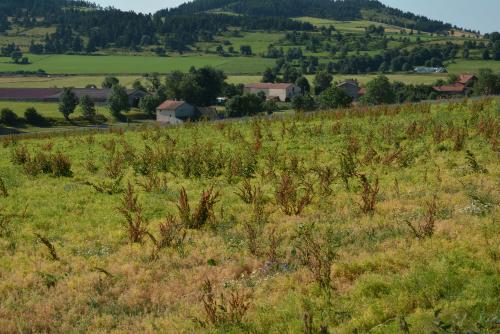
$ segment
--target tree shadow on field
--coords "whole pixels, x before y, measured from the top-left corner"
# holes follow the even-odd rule
[[[7,128],[0,125],[0,136],[16,134],[18,134],[22,132],[18,130],[13,128]]]

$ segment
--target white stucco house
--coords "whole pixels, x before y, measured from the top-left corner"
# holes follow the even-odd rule
[[[186,120],[191,119],[195,119],[197,115],[196,114],[196,108],[190,104],[184,101],[168,100],[157,107],[156,111],[157,121],[161,123],[170,124],[179,124]]]
[[[256,83],[254,84],[248,84],[244,86],[244,91],[248,93],[257,94],[260,92],[264,93],[267,99],[274,99],[282,101],[288,101],[297,95],[301,94],[301,88],[294,84],[290,83]]]

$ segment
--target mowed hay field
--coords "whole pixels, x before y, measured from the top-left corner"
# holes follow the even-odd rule
[[[362,108],[281,118],[258,118],[246,121],[190,124],[171,128],[152,128],[131,132],[43,137],[21,140],[4,138],[0,147],[0,328],[3,333],[80,332],[161,333],[318,333],[322,327],[332,333],[400,333],[409,327],[411,333],[442,333],[452,325],[464,332],[496,333],[498,329],[499,299],[499,159],[500,103],[492,99],[452,104]]]
[[[199,67],[208,65],[223,70],[227,73],[237,74],[260,73],[274,64],[275,60],[255,57],[223,57],[208,55],[191,55],[166,57],[144,56],[121,56],[117,55],[107,56],[52,55],[28,55],[31,63],[27,65],[13,64],[9,58],[0,58],[0,72],[32,71],[43,70],[51,74],[141,74],[154,72],[167,73],[177,70],[184,71],[188,71],[192,66]]]

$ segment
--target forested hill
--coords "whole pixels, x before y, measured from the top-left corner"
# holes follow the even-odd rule
[[[341,20],[369,19],[375,21],[427,32],[439,32],[449,30],[454,27],[450,24],[388,7],[376,0],[196,0],[181,5],[176,8],[163,10],[157,13],[161,15],[188,15],[201,12],[214,11],[234,12],[238,14],[283,17],[293,17],[308,16]]]
[[[41,27],[47,28],[45,37],[33,39],[29,48],[25,46],[24,50],[34,54],[89,53],[111,48],[128,49],[137,52],[148,49],[162,55],[167,51],[178,52],[191,51],[199,42],[214,42],[217,36],[231,30],[253,31],[308,32],[316,30],[312,23],[294,19],[304,16],[333,19],[341,21],[366,20],[384,23],[425,32],[447,32],[452,29],[452,25],[390,8],[375,0],[206,0],[196,0],[184,4],[176,8],[162,10],[152,15],[119,10],[114,8],[103,8],[87,1],[75,0],[0,0],[0,33],[15,38],[16,32]],[[19,47],[13,43],[2,48],[1,56],[10,57]]]

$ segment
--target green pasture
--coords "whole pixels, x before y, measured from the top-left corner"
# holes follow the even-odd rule
[[[500,72],[500,61],[488,60],[490,61],[480,60],[466,60],[460,59],[451,64],[447,65],[447,68],[450,73],[477,73],[481,69],[490,69],[496,72]]]
[[[56,55],[27,55],[32,63],[28,65],[13,64],[9,58],[0,58],[0,72],[31,71],[36,71],[40,69],[52,74],[105,74],[109,73],[120,74],[139,74],[155,72],[166,73],[176,70],[187,71],[193,66],[200,67],[207,65],[223,70],[227,73],[237,74],[252,73],[261,73],[265,68],[273,65],[275,60],[255,57],[223,57],[212,55],[190,55],[170,57],[113,55],[113,56]]]
[[[58,119],[63,119],[62,114],[58,110],[58,103],[33,102],[28,102],[6,101],[0,101],[0,109],[7,108],[12,110],[20,117],[24,117],[24,113],[28,107],[29,108],[34,107],[41,115],[47,118]],[[79,109],[71,116],[80,116]]]

